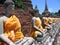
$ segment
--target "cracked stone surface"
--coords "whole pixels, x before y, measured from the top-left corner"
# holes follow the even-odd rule
[[[59,27],[59,31],[56,35],[55,39],[53,43],[53,45],[60,45],[60,21],[58,21],[57,24],[58,24],[57,27]]]
[[[58,34],[57,34],[53,43],[53,45],[60,45],[60,30]]]

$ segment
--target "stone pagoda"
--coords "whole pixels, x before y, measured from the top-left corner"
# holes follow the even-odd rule
[[[45,0],[45,9],[43,13],[41,13],[45,16],[49,16],[50,12],[49,12],[47,4],[47,0]]]
[[[34,11],[34,15],[35,17],[39,17],[39,11],[37,6],[36,4]]]

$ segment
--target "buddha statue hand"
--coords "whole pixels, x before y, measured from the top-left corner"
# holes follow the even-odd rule
[[[36,30],[35,35],[36,39],[38,37],[43,37],[43,34],[41,32],[37,31]]]
[[[43,31],[40,30],[39,29],[38,34],[43,36],[44,32],[43,34]]]
[[[15,45],[12,41],[7,38],[4,34],[1,34],[0,36],[0,40],[1,39],[5,42],[10,45]]]
[[[40,33],[36,36],[38,37],[42,37],[44,36]]]
[[[52,28],[51,25],[47,24],[47,26],[45,26],[45,29],[50,30]]]

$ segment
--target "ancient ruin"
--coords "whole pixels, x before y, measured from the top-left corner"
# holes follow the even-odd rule
[[[15,3],[13,0],[2,0],[4,1],[1,0],[0,9],[0,18],[1,16],[0,21],[0,26],[1,24],[0,29],[1,29],[0,34],[0,45],[2,41],[2,45],[6,45],[4,44],[9,45],[58,45],[54,43],[56,42],[57,44],[59,40],[56,38],[59,38],[60,39],[59,37],[60,33],[59,34],[60,30],[60,18],[58,18],[50,17],[50,13],[48,9],[47,2],[47,0],[45,0],[45,9],[43,13],[41,14],[44,16],[41,17],[40,13],[39,15],[39,10],[36,4],[36,7],[33,9],[32,1],[30,0],[14,0],[19,2],[20,1],[23,3],[17,3],[18,4],[22,4],[17,6],[21,6],[19,7],[16,6],[16,1]],[[12,26],[10,27],[13,28],[14,26],[14,29],[11,29],[11,30],[15,31],[14,30],[17,32],[16,35],[18,39],[20,35],[21,37],[21,38],[16,40],[17,41],[12,41],[10,37],[7,38],[4,34],[4,29],[5,31],[9,37],[10,33],[10,31],[8,31],[10,28],[7,28],[9,26],[4,26],[7,25]],[[30,36],[31,35],[30,31],[31,32],[32,29],[32,33],[34,37]],[[7,19],[7,20],[4,24],[5,19]],[[15,16],[16,19],[14,19]],[[42,27],[45,26],[45,28]],[[15,28],[17,27],[18,27],[20,28]],[[36,32],[37,33],[34,32],[35,30]],[[11,35],[13,35],[12,32]],[[59,35],[58,36],[58,37],[55,36]],[[21,28],[20,26],[21,23]],[[18,31],[16,31],[17,29]],[[16,37],[14,38],[16,39]],[[11,20],[8,20],[9,19]],[[14,22],[15,21],[17,22]],[[7,21],[7,24],[6,23]],[[50,23],[51,22],[53,23]],[[15,26],[16,25],[18,26]],[[5,29],[6,28],[6,30]]]

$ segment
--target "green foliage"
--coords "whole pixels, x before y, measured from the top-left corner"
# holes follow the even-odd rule
[[[23,2],[22,0],[13,0],[15,4],[16,7],[24,9],[26,6]]]
[[[58,10],[59,15],[60,14],[60,10]]]

